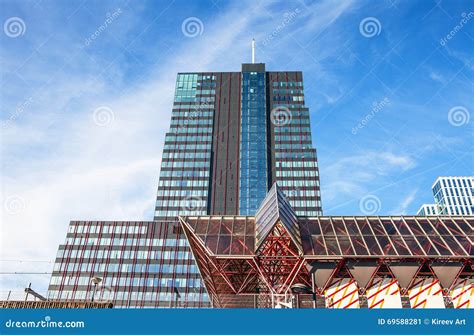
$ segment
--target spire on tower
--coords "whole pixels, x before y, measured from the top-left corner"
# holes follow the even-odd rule
[[[255,64],[255,39],[252,39],[252,64]]]

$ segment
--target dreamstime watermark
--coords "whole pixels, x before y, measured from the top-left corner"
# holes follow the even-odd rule
[[[296,186],[297,187],[294,187],[290,190],[287,191],[286,194],[288,197],[295,197],[302,196],[304,192],[300,187]]]
[[[294,11],[284,13],[284,18],[272,31],[262,42],[262,45],[265,46],[270,42],[282,31],[298,16],[301,12],[299,8],[297,8],[293,10]]]
[[[462,19],[452,29],[446,36],[440,39],[440,45],[445,46],[448,42],[450,40],[462,29],[474,16],[474,12],[469,12],[468,14],[464,13],[461,14]]]
[[[179,127],[180,128],[186,127],[192,121],[197,119],[201,116],[204,109],[208,109],[212,107],[213,107],[211,103],[212,102],[211,98],[206,98],[206,100],[194,106],[193,110],[189,112],[187,117]]]
[[[386,97],[384,99],[379,102],[374,101],[372,104],[372,108],[371,111],[362,118],[357,125],[357,126],[352,128],[352,134],[355,135],[369,123],[375,116],[378,113],[382,110],[389,104],[390,104],[390,100]]]
[[[187,196],[184,200],[183,198],[181,209],[186,212],[200,212],[204,211],[205,207],[205,203],[204,199],[198,196]],[[200,213],[195,213],[198,214]]]
[[[122,13],[122,9],[121,8],[117,8],[114,12],[106,14],[106,18],[104,22],[87,38],[85,40],[83,45],[88,46],[102,34]]]
[[[17,107],[7,120],[3,121],[2,122],[2,128],[5,128],[9,126],[11,122],[15,121],[24,111],[34,100],[32,96],[31,96],[25,100],[20,104]]]
[[[44,320],[30,321],[17,321],[10,319],[5,322],[5,327],[8,328],[85,328],[85,321],[53,321],[50,316],[45,316]]]
[[[21,197],[17,195],[11,195],[6,198],[4,202],[4,208],[6,213],[13,215],[18,214],[23,211],[26,207],[26,203],[24,199]]]
[[[288,107],[280,106],[272,109],[270,115],[270,119],[273,125],[277,126],[278,127],[284,126],[290,124],[292,119],[292,114]]]
[[[203,34],[204,30],[204,25],[202,21],[199,18],[195,17],[188,17],[182,22],[181,29],[183,34],[187,37],[188,37],[192,38]]]
[[[16,38],[22,36],[26,33],[26,24],[23,19],[22,19],[18,17],[9,17],[4,23],[4,32],[8,37],[12,38]]]
[[[359,26],[359,30],[362,36],[366,37],[367,38],[371,38],[380,34],[382,29],[382,26],[380,22],[377,18],[373,17],[366,17],[360,22]]]
[[[372,215],[378,213],[381,209],[381,202],[379,198],[377,196],[373,195],[367,195],[360,199],[359,203],[359,207],[362,213],[366,215]]]
[[[111,108],[107,106],[101,106],[97,108],[96,108],[93,113],[93,120],[96,125],[101,126],[107,126],[113,123],[115,116]]]
[[[459,127],[468,124],[470,120],[470,114],[467,108],[463,106],[456,106],[452,108],[451,108],[448,113],[448,120],[450,124],[456,127]]]

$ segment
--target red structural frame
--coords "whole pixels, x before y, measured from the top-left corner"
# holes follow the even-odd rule
[[[194,233],[193,227],[187,223],[186,218],[179,218],[193,253],[213,307],[220,308],[253,307],[274,307],[271,302],[273,296],[291,294],[293,284],[303,285],[310,288],[315,293],[304,295],[307,307],[316,307],[313,297],[322,296],[325,290],[335,278],[350,277],[357,280],[350,272],[347,267],[348,261],[370,261],[376,264],[368,284],[364,287],[359,286],[359,294],[363,295],[366,289],[377,275],[395,278],[387,265],[394,261],[401,261],[418,262],[419,267],[407,287],[400,287],[402,296],[406,295],[407,290],[415,281],[418,275],[436,277],[430,266],[433,259],[428,257],[421,257],[417,260],[391,256],[378,258],[356,257],[339,257],[335,259],[322,258],[318,260],[313,256],[309,257],[304,255],[296,246],[284,226],[281,222],[276,223],[269,234],[252,255],[217,255],[207,248],[202,238]],[[307,264],[315,260],[334,264],[334,269],[322,287],[316,287]],[[461,257],[457,259],[450,258],[449,261],[462,262],[462,267],[455,277],[453,284],[460,276],[467,277],[473,277],[472,258]],[[451,288],[443,288],[443,295],[447,297]]]

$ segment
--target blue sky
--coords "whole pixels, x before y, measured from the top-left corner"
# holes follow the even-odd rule
[[[320,164],[323,208],[327,215],[363,215],[367,199],[375,199],[375,213],[381,215],[415,214],[420,204],[432,202],[431,185],[441,175],[472,175],[474,170],[473,112],[474,108],[474,3],[470,1],[266,1],[19,1],[1,0],[1,17],[4,30],[0,33],[1,71],[2,263],[3,271],[50,271],[56,250],[63,240],[69,220],[148,220],[152,217],[164,135],[169,125],[176,73],[188,71],[239,71],[241,62],[250,62],[250,40],[257,39],[257,61],[266,63],[268,70],[301,70],[304,74],[306,102],[311,111],[313,138]],[[46,289],[48,276],[4,276],[0,277],[1,291],[25,286],[31,279],[41,291]],[[197,34],[182,27],[188,17],[197,23]]]

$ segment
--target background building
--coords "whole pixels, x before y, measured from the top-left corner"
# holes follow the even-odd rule
[[[435,200],[435,204],[423,204],[416,215],[474,215],[474,177],[438,177],[432,187],[433,194]]]
[[[433,216],[439,215],[438,209],[437,205],[433,204],[423,204],[420,208],[417,213],[418,216]]]

